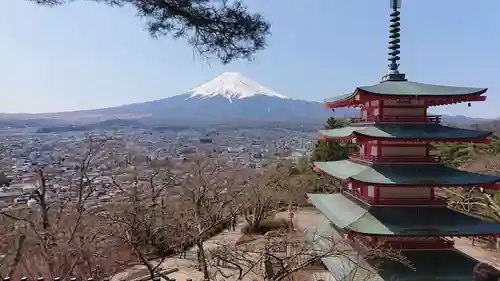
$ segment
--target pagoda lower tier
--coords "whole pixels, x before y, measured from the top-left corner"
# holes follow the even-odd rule
[[[494,224],[485,224],[479,220],[458,213],[459,217],[455,225],[452,212],[440,210],[447,214],[429,223],[424,218],[435,217],[435,213],[429,216],[429,211],[423,211],[420,218],[415,218],[417,210],[412,208],[403,213],[400,208],[388,208],[380,214],[379,208],[364,205],[341,194],[326,195],[316,194],[308,194],[318,209],[323,212],[324,217],[314,220],[314,226],[305,230],[308,237],[320,246],[324,245],[325,249],[330,249],[332,241],[328,237],[339,238],[343,235],[348,243],[338,243],[339,250],[343,253],[323,258],[322,262],[331,273],[334,280],[380,281],[387,280],[415,281],[428,280],[470,281],[474,267],[478,261],[453,248],[453,241],[445,237],[438,237],[433,234],[435,230],[441,228],[438,232],[453,232],[458,235],[460,228],[467,228],[466,232],[470,232],[473,224],[483,229],[490,229],[486,232],[494,231]],[[368,245],[359,238],[377,240],[387,242],[386,245],[400,251],[389,251],[393,255],[383,252],[377,243],[376,251],[369,251],[362,245]],[[372,235],[360,234],[348,229],[353,228],[359,229],[360,224],[368,224],[372,231],[363,226],[365,232],[382,231],[393,235]],[[394,241],[406,241],[419,241],[430,246],[417,248],[394,243]],[[398,236],[393,233],[414,234],[423,234],[410,236]],[[447,243],[446,247],[437,247],[436,241]],[[434,241],[434,248],[429,244]]]
[[[474,267],[480,262],[473,258],[457,250],[451,250],[419,251],[403,251],[400,253],[406,257],[405,263],[397,260],[379,257],[361,257],[355,254],[351,256],[341,255],[323,258],[322,262],[331,273],[334,280],[367,281],[382,281],[386,280],[411,281],[436,280],[445,281],[471,281]]]
[[[455,249],[452,237],[487,235],[496,235],[500,233],[500,224],[491,223],[450,209],[445,206],[420,206],[416,207],[408,206],[402,207],[372,206],[363,202],[348,194],[307,194],[313,204],[324,216],[329,223],[330,230],[323,230],[324,233],[337,233],[346,239],[351,250],[342,255],[337,255],[323,258],[322,262],[332,274],[335,280],[361,280],[365,281],[404,280],[410,281],[431,280],[470,281],[474,266],[479,262],[475,259]],[[321,222],[317,224],[318,229],[325,229]],[[396,257],[389,255],[393,253]]]
[[[500,224],[485,221],[450,209],[445,206],[372,206],[358,200],[351,195],[337,193],[339,194],[312,194],[308,195],[315,207],[324,214],[339,232],[356,234],[360,237],[377,236],[381,242],[388,242],[384,239],[397,236],[408,237],[440,237],[493,235],[500,234]],[[414,241],[408,241],[410,245]]]

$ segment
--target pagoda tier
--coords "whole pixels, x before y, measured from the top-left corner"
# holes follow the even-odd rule
[[[408,81],[383,81],[375,85],[359,87],[352,93],[332,98],[325,100],[325,107],[329,108],[350,107],[367,107],[367,102],[378,100],[383,103],[386,101],[387,105],[392,104],[403,103],[417,104],[423,107],[453,104],[463,102],[483,101],[487,98],[481,95],[487,92],[487,88],[455,87],[434,85]],[[374,104],[368,104],[369,106]]]
[[[373,242],[385,242],[393,236],[406,237],[455,237],[462,236],[495,235],[500,232],[500,224],[491,223],[450,209],[445,206],[372,206],[357,200],[353,197],[345,194],[308,194],[313,204],[323,213],[339,232],[347,234],[358,235],[375,238]],[[419,240],[406,240],[410,244]]]
[[[340,160],[342,161],[319,162],[314,162],[315,168],[314,170],[326,174],[342,181],[347,185],[347,189],[357,194],[363,199],[369,199],[372,204],[380,200],[389,199],[396,200],[401,199],[400,203],[407,202],[403,200],[425,199],[434,200],[433,195],[432,188],[465,187],[481,186],[488,189],[498,189],[500,180],[499,176],[492,176],[458,170],[443,165],[438,163],[430,164],[404,164],[406,165],[396,164],[364,163],[351,160]]]
[[[407,281],[437,280],[446,281],[469,281],[473,280],[472,275],[473,269],[478,261],[456,250],[449,250],[419,251],[403,251],[402,253],[407,257],[407,261],[411,266],[402,263],[398,261],[377,257],[373,258],[361,258],[357,255],[328,257],[322,259],[323,264],[328,268],[335,280],[370,281],[396,280]]]
[[[305,230],[305,234],[320,247],[330,249],[332,243],[338,243],[339,247],[343,254],[323,258],[322,262],[332,274],[333,280],[372,281],[392,280],[413,281],[430,280],[471,281],[472,269],[478,261],[453,249],[440,249],[436,247],[431,250],[404,250],[399,253],[406,257],[407,261],[404,265],[398,257],[390,259],[385,259],[370,252],[366,252],[358,241],[353,239],[345,241],[350,243],[344,243],[332,242],[332,236],[337,242],[339,231],[332,227],[332,223],[324,216],[314,221],[314,227],[310,227]],[[406,237],[402,240],[412,240],[420,239],[423,243],[433,237]],[[395,236],[377,236],[378,239],[389,240]],[[342,214],[351,211],[342,209]],[[403,248],[395,246],[396,250]]]
[[[411,124],[404,123],[400,124],[376,124],[365,126],[350,126],[341,128],[326,130],[320,130],[318,139],[322,140],[326,140],[350,142],[354,141],[358,144],[379,140],[386,143],[403,142],[419,143],[440,142],[464,142],[487,143],[489,138],[493,133],[489,132],[451,127],[438,124]]]

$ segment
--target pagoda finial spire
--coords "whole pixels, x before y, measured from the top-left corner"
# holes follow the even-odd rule
[[[389,72],[381,78],[384,81],[406,81],[405,74],[399,72],[400,48],[400,14],[399,10],[401,7],[401,0],[390,0],[391,7],[392,11],[390,15],[389,45],[389,62],[390,60],[389,68]]]

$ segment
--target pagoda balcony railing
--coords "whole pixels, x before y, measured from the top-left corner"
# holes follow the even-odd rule
[[[366,250],[372,250],[375,248],[390,248],[394,249],[415,250],[427,250],[448,249],[453,248],[454,244],[453,240],[441,237],[437,239],[435,238],[420,237],[416,239],[414,238],[400,237],[396,240],[386,240],[381,237],[377,237],[373,240],[369,239],[375,237],[370,237],[362,235],[355,234],[351,234],[350,239],[355,241]]]
[[[369,162],[392,163],[413,163],[411,164],[420,163],[427,164],[431,163],[435,163],[439,162],[439,158],[436,156],[425,156],[405,155],[379,156],[362,154],[355,152],[349,153],[349,159]]]
[[[415,240],[417,241],[407,241],[403,238],[399,241],[384,241],[383,246],[390,248],[398,249],[415,250],[425,250],[444,249],[453,248],[454,244],[454,240],[442,238],[434,240],[428,240],[422,239],[421,241]]]
[[[443,198],[437,197],[431,199],[419,198],[380,198],[376,199],[367,197],[367,196],[353,190],[345,190],[344,194],[355,197],[357,199],[369,204],[379,206],[442,206],[447,204],[447,200]]]
[[[423,199],[407,198],[389,199],[379,198],[377,203],[376,201],[377,206],[378,205],[389,205],[393,206],[398,205],[403,205],[424,206],[437,206],[446,205],[446,199],[439,198],[429,199]]]
[[[442,119],[441,115],[429,115],[427,116],[382,116],[360,117],[355,117],[350,119],[351,123],[431,123],[436,124],[440,123]]]

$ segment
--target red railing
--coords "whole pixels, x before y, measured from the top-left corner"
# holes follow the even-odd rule
[[[440,238],[440,239],[427,240],[423,239],[419,241],[420,240],[409,241],[405,241],[405,239],[401,239],[400,241],[384,241],[382,245],[385,247],[396,249],[415,250],[439,249],[444,249],[453,248],[455,242],[452,240]]]
[[[446,205],[447,201],[443,198],[437,197],[431,199],[429,198],[393,198],[389,199],[385,198],[370,198],[364,195],[359,192],[352,190],[345,190],[344,194],[354,197],[366,203],[376,206],[441,206]]]
[[[363,122],[372,123],[428,123],[432,123],[436,124],[441,122],[442,119],[440,115],[429,115],[427,116],[383,116],[361,117],[355,117],[350,119],[351,123],[365,123]]]
[[[388,163],[414,163],[412,164],[419,163],[435,163],[439,162],[439,158],[435,156],[415,156],[405,155],[383,156],[378,156],[361,154],[354,152],[349,154],[349,158],[355,160],[365,161],[369,162]]]
[[[397,249],[412,250],[420,250],[443,249],[448,249],[454,247],[454,241],[450,239],[444,238],[434,238],[422,237],[416,238],[400,237],[396,239],[384,239],[384,237],[374,236],[369,236],[358,234],[351,234],[349,238],[365,247],[365,249],[372,249],[377,247]]]
[[[446,205],[446,200],[441,198],[427,199],[404,198],[392,199],[385,199],[379,198],[377,203],[376,201],[376,205],[386,205],[397,206],[401,205],[410,206],[439,206]]]

